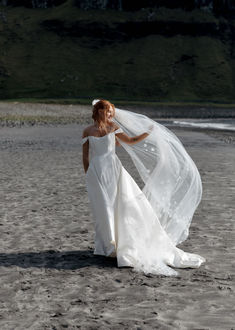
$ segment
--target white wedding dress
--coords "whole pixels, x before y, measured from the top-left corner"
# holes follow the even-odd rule
[[[115,134],[122,132],[121,127],[115,131],[107,134],[101,137],[90,136],[83,138],[83,143],[89,140],[89,167],[86,173],[86,178],[87,190],[91,206],[95,224],[95,247],[94,254],[108,256],[116,256],[118,267],[129,266],[138,271],[149,273],[168,275],[177,275],[177,271],[172,268],[186,268],[188,267],[197,268],[206,260],[202,257],[195,254],[187,253],[176,247],[176,245],[163,228],[154,210],[146,197],[134,180],[125,169],[115,152],[116,141]]]

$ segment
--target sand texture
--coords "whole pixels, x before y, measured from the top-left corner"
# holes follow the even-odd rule
[[[18,128],[3,127],[0,131],[0,167],[1,171],[0,208],[1,219],[0,226],[0,330],[89,329],[137,329],[228,330],[235,329],[234,241],[235,179],[235,158],[234,145],[202,132],[179,129],[174,130],[182,141],[198,167],[203,181],[203,199],[194,217],[190,230],[190,237],[181,247],[187,251],[200,254],[207,259],[207,263],[197,270],[187,269],[179,271],[179,277],[168,277],[136,273],[128,268],[117,268],[115,259],[93,256],[94,228],[86,190],[81,158],[81,133],[84,126],[73,124],[59,127],[42,126]],[[127,170],[133,172],[134,166],[123,150],[119,149],[118,154]],[[140,182],[135,171],[134,178]]]

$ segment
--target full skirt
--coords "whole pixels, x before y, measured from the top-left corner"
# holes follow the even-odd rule
[[[95,226],[95,247],[94,254],[109,256],[116,256],[118,267],[128,266],[145,273],[161,274],[170,276],[177,275],[177,271],[172,268],[198,268],[206,259],[196,254],[187,253],[176,247],[161,225],[160,220],[144,194],[134,180],[122,165],[116,153],[101,162],[97,160],[90,163],[86,176],[87,190],[91,205]]]

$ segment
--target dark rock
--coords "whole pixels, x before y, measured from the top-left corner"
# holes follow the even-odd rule
[[[65,0],[5,0],[1,1],[1,4],[8,6],[22,6],[30,8],[47,8],[60,5],[61,4],[67,1]]]
[[[231,0],[174,0],[176,1],[168,0],[135,0],[137,1],[129,0],[97,0],[99,1],[91,0],[75,0],[74,4],[78,7],[85,10],[90,9],[113,9],[129,11],[134,11],[139,10],[143,8],[150,8],[165,7],[173,9],[176,8],[181,8],[185,10],[192,10],[196,8],[201,8],[209,10],[213,10],[220,14],[225,13],[232,10],[235,10],[235,1]]]
[[[97,0],[99,1],[91,0],[76,0],[75,5],[82,9],[109,9],[109,8],[113,9],[130,11],[134,11],[139,10],[143,8],[162,7],[175,8],[183,8],[188,10],[192,10],[195,6],[195,0],[179,0],[175,1],[169,0],[135,0],[137,1],[129,0]]]
[[[114,9],[121,10],[123,9],[122,6],[123,1],[121,0],[75,0],[74,3],[76,6],[80,8],[85,10],[92,9]]]
[[[181,8],[185,10],[192,10],[196,8],[203,8],[208,10],[212,10],[218,14],[226,14],[231,11],[235,11],[235,1],[231,0],[176,0],[174,1],[170,0],[135,0],[137,1],[129,0],[74,0],[74,5],[80,8],[85,10],[94,9],[102,9],[100,10],[111,9],[129,11],[135,11],[140,10],[144,8],[152,8],[165,7],[173,9],[176,8]],[[66,0],[1,0],[0,4],[7,6],[22,6],[30,8],[47,8],[57,6],[62,4],[66,2]]]
[[[105,23],[97,22],[82,22],[78,21],[72,22],[67,22],[57,19],[52,20],[44,20],[41,24],[46,30],[52,31],[61,36],[67,36],[80,38],[81,37],[88,37],[94,39],[99,39],[103,42],[121,42],[128,41],[133,38],[140,38],[155,34],[170,37],[177,35],[187,35],[195,37],[202,36],[220,37],[223,36],[224,31],[233,27],[225,24],[216,25],[216,23],[208,22],[203,23],[199,22],[187,22],[167,21],[169,22],[161,21],[147,21],[116,23],[111,26]],[[182,61],[187,59],[182,57]]]

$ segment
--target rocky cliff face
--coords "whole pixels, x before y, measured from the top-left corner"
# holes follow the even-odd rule
[[[116,0],[79,1],[71,0],[52,10],[25,9],[21,6],[0,8],[0,47],[1,51],[0,68],[0,98],[27,98],[31,97],[50,98],[92,98],[103,97],[115,99],[142,100],[185,100],[189,101],[208,100],[234,102],[235,88],[235,20],[231,17],[221,17],[202,10],[185,10],[162,8],[150,8],[132,12],[128,11],[127,2]],[[91,4],[102,9],[111,8],[120,10],[87,10]],[[208,6],[209,0],[198,0],[197,5]],[[60,2],[52,1],[45,6],[54,6]],[[32,7],[33,1],[24,4]],[[41,0],[36,6],[44,4]],[[135,7],[140,2],[135,1]]]
[[[115,23],[111,26],[105,23],[99,22],[81,22],[77,21],[73,22],[68,22],[61,20],[52,20],[45,20],[40,24],[46,30],[55,32],[58,35],[62,37],[75,37],[79,38],[84,37],[92,38],[94,40],[100,40],[100,46],[107,44],[119,42],[127,42],[139,38],[147,37],[153,35],[160,35],[166,37],[172,37],[177,35],[193,37],[209,36],[215,38],[224,39],[229,35],[232,40],[235,35],[235,26],[224,23],[217,24],[212,22],[179,22],[175,21],[166,23],[165,21],[150,21],[140,22],[142,21]]]
[[[143,8],[149,8],[164,7],[173,9],[175,8],[179,8],[187,10],[192,10],[196,8],[201,8],[210,11],[214,11],[221,14],[235,9],[235,0],[178,0],[174,1],[170,0],[135,0],[137,1],[129,0],[79,0],[75,0],[75,5],[83,9],[98,9],[115,8],[113,9],[132,11],[139,10]]]
[[[24,6],[30,8],[44,8],[44,9],[62,4],[63,3],[67,1],[65,0],[2,0],[0,3],[5,6]]]
[[[177,8],[181,8],[187,10],[192,10],[195,8],[201,8],[205,10],[213,10],[218,13],[223,13],[228,11],[235,10],[235,0],[174,0],[176,1],[168,0],[135,0],[137,1],[129,0],[74,0],[74,5],[80,8],[85,10],[92,9],[111,9],[132,11],[139,10],[143,8],[154,8],[158,7]],[[33,8],[46,8],[56,6],[66,2],[66,0],[2,0],[0,3],[7,6],[23,6]]]

